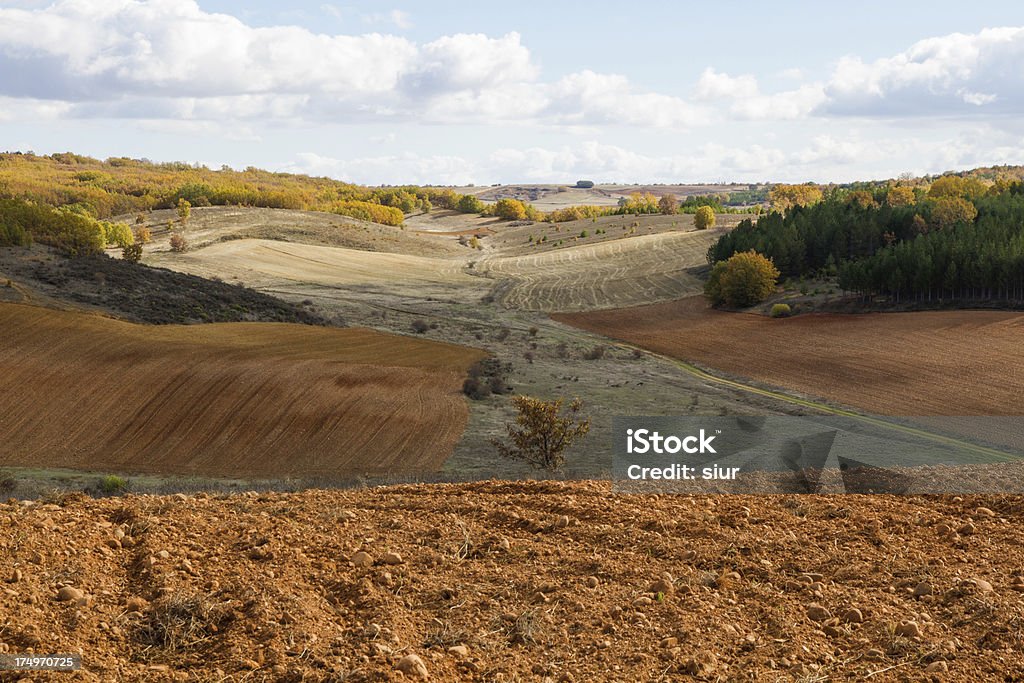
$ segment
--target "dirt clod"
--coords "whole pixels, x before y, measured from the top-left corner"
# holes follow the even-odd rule
[[[408,676],[424,680],[429,679],[429,674],[426,666],[422,659],[417,655],[413,654],[408,654],[401,658],[395,668]]]

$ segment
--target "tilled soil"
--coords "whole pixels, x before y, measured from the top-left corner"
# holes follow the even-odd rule
[[[613,310],[553,315],[559,321],[630,342],[666,355],[697,362],[720,370],[885,415],[1020,416],[1024,390],[1024,368],[1019,351],[1024,316],[1021,312],[972,310],[857,314],[806,314],[778,320],[755,314],[733,313],[711,309],[702,295],[668,303]]]
[[[484,356],[482,351],[406,336],[390,335],[359,328],[342,329],[278,323],[222,323],[206,325],[139,325],[92,315],[0,302],[0,465],[31,468],[61,467],[87,471],[258,478],[299,477],[349,478],[360,475],[431,472],[440,468],[463,432],[468,410],[459,388],[469,366]]]
[[[0,652],[81,653],[84,666],[80,674],[33,674],[31,680],[395,681],[399,680],[478,681],[1010,681],[1024,678],[1024,529],[1024,499],[1014,497],[764,496],[615,496],[606,482],[490,482],[455,485],[417,485],[342,491],[90,499],[78,493],[52,502],[0,503]]]

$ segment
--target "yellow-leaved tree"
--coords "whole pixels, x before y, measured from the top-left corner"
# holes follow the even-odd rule
[[[705,286],[705,294],[715,306],[724,305],[736,308],[745,308],[764,301],[774,290],[776,282],[780,274],[772,260],[753,250],[737,253],[726,260],[716,263]]]
[[[704,230],[714,226],[716,221],[716,217],[713,208],[709,206],[699,206],[694,215],[694,222],[697,230]]]
[[[777,184],[770,190],[769,197],[772,209],[780,212],[784,212],[796,206],[808,206],[820,202],[823,197],[823,192],[817,185],[810,183],[799,185]]]

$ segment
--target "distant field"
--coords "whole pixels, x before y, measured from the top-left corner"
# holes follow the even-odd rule
[[[573,183],[568,185],[542,184],[519,184],[513,185],[461,187],[453,188],[459,194],[472,194],[484,201],[495,201],[502,198],[514,198],[529,202],[539,209],[544,211],[576,205],[616,206],[620,197],[638,192],[642,193],[649,192],[657,196],[672,194],[680,198],[697,195],[721,194],[748,189],[749,185],[709,184],[640,185],[620,184],[600,184],[590,188],[576,188]]]
[[[654,234],[564,248],[531,255],[489,259],[478,263],[477,270],[508,281],[500,290],[502,303],[511,308],[546,311],[566,311],[616,307],[673,299],[702,291],[702,281],[688,270],[706,265],[706,251],[718,235],[717,231]]]
[[[268,477],[309,476],[348,477],[364,474],[420,472],[438,469],[459,440],[468,412],[459,388],[467,367],[483,354],[472,349],[359,329],[338,329],[275,323],[234,323],[193,326],[143,326],[91,315],[0,303],[0,465],[183,475]]]
[[[1024,335],[1024,313],[987,311],[954,311],[847,315],[811,314],[775,320],[760,315],[729,313],[710,309],[701,296],[652,306],[552,316],[557,320],[672,356],[874,412],[891,415],[1024,415],[1024,358],[1020,351]]]
[[[450,240],[419,235],[400,228],[377,224],[331,213],[263,208],[226,206],[222,207],[194,207],[184,232],[192,250],[222,241],[236,239],[263,239],[356,249],[364,251],[429,256],[445,256],[457,251],[459,247]],[[143,214],[144,225],[153,231],[154,242],[146,247],[146,253],[167,251],[170,233],[167,228],[169,219],[179,229],[176,211],[158,210]],[[134,224],[135,216],[122,216],[118,219]]]
[[[162,255],[152,262],[206,277],[236,277],[253,286],[274,282],[298,282],[329,286],[364,286],[384,288],[403,287],[424,288],[479,284],[479,280],[463,273],[463,262],[453,259],[377,252],[258,239],[241,239],[217,243],[182,255]]]

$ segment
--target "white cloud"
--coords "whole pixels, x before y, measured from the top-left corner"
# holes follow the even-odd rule
[[[805,118],[826,100],[822,87],[816,84],[807,84],[793,90],[767,95],[759,95],[735,101],[731,107],[732,114],[737,118],[749,120],[789,120]]]
[[[825,90],[829,100],[819,108],[822,114],[848,114],[866,116],[941,116],[953,114],[970,114],[982,111],[1019,114],[1024,112],[1024,27],[989,28],[974,34],[958,33],[919,41],[903,52],[868,63],[855,56],[845,57],[839,61]]]
[[[615,124],[677,128],[702,122],[705,113],[680,98],[635,89],[625,77],[584,71],[549,84],[539,80],[539,69],[517,32],[493,38],[482,34],[454,34],[419,45],[403,37],[373,33],[358,35],[323,35],[295,26],[252,27],[229,15],[205,12],[194,0],[61,0],[43,9],[0,8],[0,95],[71,102],[70,116],[124,118],[187,118],[216,117],[358,122],[386,117],[398,120],[420,119],[437,123],[505,121],[567,125]],[[397,10],[385,14],[390,23],[407,25],[409,16]],[[327,3],[321,9],[338,17],[348,11]]]
[[[606,124],[622,124],[663,128],[683,128],[706,123],[709,119],[707,111],[682,99],[657,93],[639,91],[633,87],[625,76],[601,74],[588,70],[566,76],[544,89],[549,99],[548,111],[560,123],[575,125]]]
[[[734,77],[724,73],[720,73],[709,67],[702,74],[696,85],[695,92],[695,99],[706,101],[711,101],[724,98],[728,99],[758,96],[760,92],[756,78],[751,74]]]

